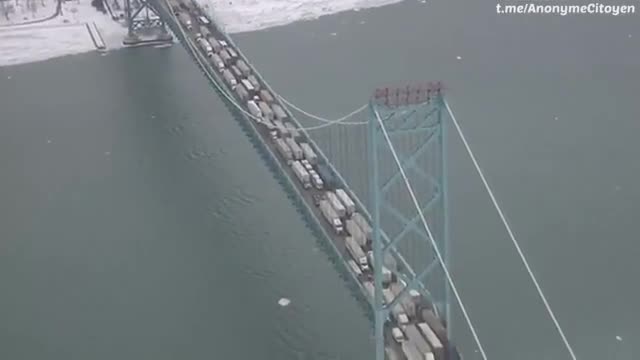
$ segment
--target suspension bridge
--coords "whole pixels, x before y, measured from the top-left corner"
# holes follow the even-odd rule
[[[159,28],[164,35],[168,26],[206,76],[271,166],[315,230],[329,241],[371,311],[374,327],[376,360],[391,359],[451,360],[463,358],[453,342],[452,304],[456,304],[473,338],[479,356],[484,360],[492,358],[485,351],[480,338],[448,268],[450,258],[449,219],[447,205],[447,132],[452,131],[459,136],[552,322],[567,351],[568,359],[578,360],[497,201],[467,140],[447,101],[441,82],[420,83],[401,87],[376,89],[367,104],[340,118],[331,120],[310,113],[292,103],[274,91],[226,33],[213,14],[202,9],[197,3],[178,0],[145,0],[137,10],[131,10],[129,1],[125,3],[130,39],[150,28]],[[337,213],[335,222],[322,205],[331,191],[343,190],[356,206],[345,214]],[[306,144],[317,157],[310,164],[307,152],[299,158],[282,150],[278,143],[286,138],[289,143]],[[292,110],[317,122],[317,126],[305,126],[293,115]],[[312,181],[300,173],[317,174],[321,182]],[[288,134],[281,125],[286,119],[293,124]],[[304,171],[292,165],[303,160],[307,161]],[[358,229],[367,235],[355,242]],[[140,20],[139,15],[144,7],[147,20]],[[265,91],[272,97],[264,99]]]

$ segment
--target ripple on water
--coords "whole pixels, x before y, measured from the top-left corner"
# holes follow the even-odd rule
[[[215,154],[212,152],[208,152],[200,150],[191,150],[187,155],[188,159],[192,160],[211,159],[215,157]]]
[[[262,267],[259,269],[254,268],[250,267],[246,266],[248,267],[243,268],[243,273],[251,278],[259,280],[265,280],[274,277],[277,273],[271,269],[266,267]]]
[[[247,191],[247,188],[237,186],[234,190],[234,195],[236,195],[232,197],[233,202],[238,205],[242,205],[247,206],[255,204],[258,200],[257,196]]]
[[[286,349],[291,353],[295,354],[299,357],[290,357],[293,358],[304,358],[305,354],[304,348],[301,347],[300,344],[305,344],[304,339],[301,335],[303,323],[302,322],[286,321],[284,319],[275,322],[275,326],[276,340],[279,344],[278,348]]]
[[[169,130],[170,133],[176,135],[182,135],[184,132],[185,127],[181,124],[177,124],[177,125],[171,127]]]

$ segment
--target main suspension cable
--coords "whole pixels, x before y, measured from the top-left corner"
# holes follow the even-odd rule
[[[572,360],[577,360],[576,356],[563,331],[547,300],[545,295],[534,274],[510,226],[506,220],[506,218],[497,201],[471,149],[464,135],[460,126],[452,112],[448,102],[445,101],[445,105],[455,127],[473,163],[475,168],[479,175],[489,196],[499,215],[518,254],[524,265],[526,270],[534,285],[548,313],[566,348],[570,355]]]
[[[297,106],[279,94],[274,94],[284,103],[290,107],[311,118],[322,122],[329,123],[339,123],[342,125],[360,125],[365,124],[369,121],[349,122],[343,121],[361,112],[367,108],[368,104],[364,104],[364,105],[351,112],[346,115],[334,120],[327,119],[313,114],[302,109]]]

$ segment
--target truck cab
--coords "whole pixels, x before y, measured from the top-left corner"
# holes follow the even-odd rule
[[[336,233],[340,234],[341,233],[344,231],[343,225],[340,219],[338,218],[334,219],[333,218],[332,225]]]
[[[210,22],[207,18],[203,16],[199,16],[198,19],[200,23],[200,24],[205,25],[209,25],[210,23]]]
[[[278,137],[278,135],[277,131],[271,131],[270,133],[271,139],[275,141]]]
[[[360,258],[358,262],[363,272],[369,271],[370,268],[367,260],[366,257],[362,257],[364,258]]]
[[[399,328],[395,327],[393,328],[392,329],[392,336],[394,340],[398,343],[401,343],[405,341],[405,338],[403,333]]]
[[[304,160],[302,161],[306,161],[303,164],[306,169],[312,176],[317,174],[313,168],[313,167],[308,161]]]
[[[311,179],[313,183],[315,188],[319,190],[322,190],[324,185],[322,180],[319,176],[311,174]]]

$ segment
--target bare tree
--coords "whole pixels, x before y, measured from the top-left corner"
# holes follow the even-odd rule
[[[9,19],[6,7],[5,6],[5,0],[0,0],[0,10],[6,19],[6,20],[10,20]]]
[[[36,12],[37,12],[37,4],[35,0],[27,0],[27,9],[31,12],[32,16],[33,17],[34,17]]]

